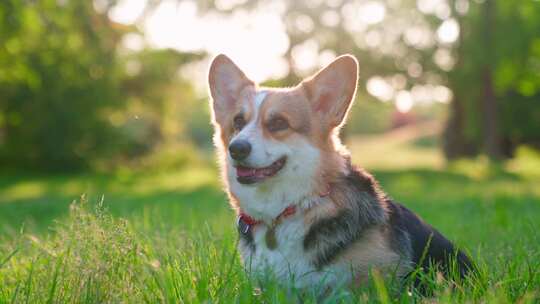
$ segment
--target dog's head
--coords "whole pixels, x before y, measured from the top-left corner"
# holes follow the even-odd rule
[[[216,132],[215,141],[222,151],[227,182],[234,196],[241,196],[241,192],[290,192],[303,193],[312,191],[322,173],[322,167],[332,165],[324,157],[336,149],[335,131],[343,124],[356,90],[358,65],[354,57],[347,55],[341,56],[314,75],[292,88],[260,88],[252,81],[225,55],[219,55],[212,62],[209,73],[209,83],[212,100],[211,105]],[[296,199],[287,196],[285,199]]]

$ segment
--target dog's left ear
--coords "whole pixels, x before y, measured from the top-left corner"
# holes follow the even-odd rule
[[[345,118],[354,98],[357,84],[358,74],[358,61],[351,55],[342,55],[315,74],[301,83],[304,88],[308,98],[313,107],[314,111],[320,113],[324,121],[331,129],[341,125]]]

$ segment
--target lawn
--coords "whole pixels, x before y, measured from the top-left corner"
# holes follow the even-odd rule
[[[235,251],[236,238],[233,212],[229,209],[213,166],[199,164],[176,170],[157,172],[118,171],[113,174],[42,175],[26,173],[0,173],[0,303],[137,303],[141,302],[200,303],[287,303],[302,300],[307,304],[317,300],[309,291],[287,290],[269,277],[262,287],[245,275]],[[443,168],[425,166],[374,169],[374,173],[387,193],[419,214],[470,253],[479,266],[480,274],[474,279],[454,286],[435,275],[427,278],[435,292],[432,297],[424,298],[374,274],[372,283],[354,290],[338,289],[323,300],[329,303],[366,301],[379,302],[465,302],[532,303],[540,300],[540,191],[539,160],[533,157],[525,158],[496,167],[486,165],[482,160],[462,162]]]

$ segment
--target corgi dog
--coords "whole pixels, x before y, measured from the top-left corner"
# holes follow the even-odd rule
[[[451,259],[456,261],[461,275],[465,274],[471,266],[469,258],[442,235],[407,208],[387,197],[370,174],[352,165],[348,151],[341,143],[338,135],[354,100],[358,76],[358,62],[352,55],[342,55],[312,76],[292,88],[274,88],[260,87],[252,81],[225,55],[219,55],[213,59],[209,71],[210,106],[215,133],[214,140],[219,152],[223,178],[231,205],[238,215],[239,251],[245,268],[252,274],[268,272],[282,282],[290,282],[295,287],[322,286],[330,288],[339,284],[352,284],[365,281],[374,267],[383,273],[404,277],[418,267],[439,266],[443,271],[449,269]]]

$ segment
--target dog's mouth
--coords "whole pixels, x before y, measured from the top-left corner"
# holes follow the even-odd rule
[[[286,162],[286,157],[284,156],[279,159],[273,163],[269,166],[261,168],[257,168],[249,167],[239,164],[235,165],[237,176],[237,180],[242,184],[251,184],[255,183],[260,182],[277,174],[284,166]]]

